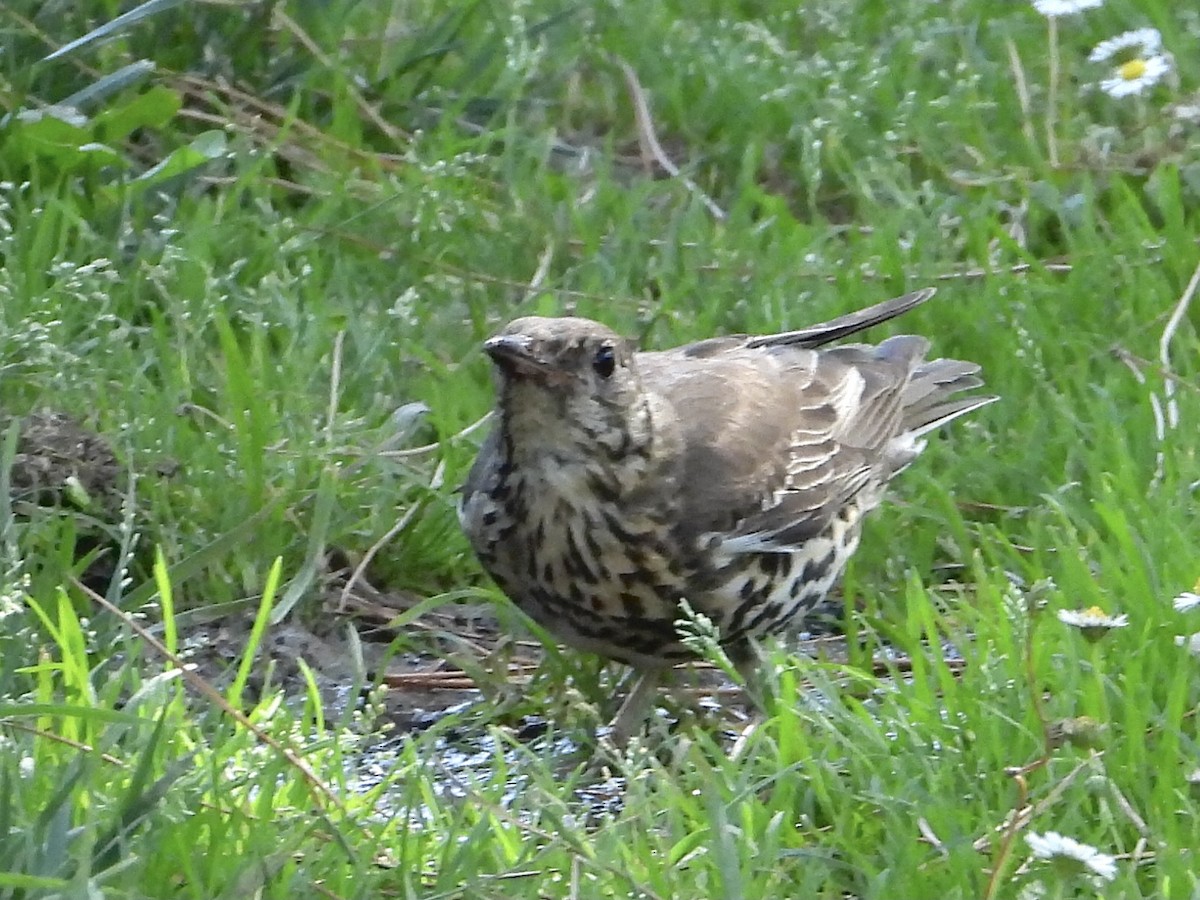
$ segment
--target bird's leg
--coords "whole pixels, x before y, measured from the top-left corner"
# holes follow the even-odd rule
[[[771,707],[775,698],[774,684],[769,669],[771,663],[768,655],[757,640],[749,640],[746,645],[744,651],[735,658],[734,666],[743,682],[749,705],[760,713],[765,715]]]
[[[610,735],[613,742],[617,747],[624,747],[632,736],[643,727],[655,692],[662,680],[664,669],[657,667],[638,670],[636,683],[621,705],[616,715],[610,724]]]

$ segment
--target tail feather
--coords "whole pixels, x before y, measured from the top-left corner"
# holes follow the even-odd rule
[[[926,361],[909,358],[915,363],[900,398],[900,427],[889,443],[885,456],[888,463],[889,475],[893,476],[912,462],[925,447],[924,435],[951,421],[998,400],[994,395],[972,396],[958,396],[963,392],[983,386],[979,365],[961,360],[942,358]]]
[[[951,396],[983,386],[983,381],[978,375],[979,367],[972,363],[951,359],[937,359],[922,364],[914,372],[904,390],[902,398],[903,416],[903,430],[908,431],[922,429],[931,422],[950,421],[939,412]],[[971,397],[950,401],[949,406],[961,404],[973,404],[982,398]]]
[[[873,447],[889,441],[906,446],[914,444],[920,436],[944,423],[993,401],[995,397],[955,397],[960,393],[983,386],[979,365],[961,360],[942,358],[926,361],[923,356],[929,351],[929,340],[915,335],[896,335],[877,345],[858,344],[844,345],[824,352],[824,358],[837,361],[855,370],[863,381],[856,414],[839,438],[854,446]]]
[[[905,436],[914,439],[918,439],[925,434],[953,420],[998,400],[999,396],[988,396],[963,398],[906,409],[904,418]]]

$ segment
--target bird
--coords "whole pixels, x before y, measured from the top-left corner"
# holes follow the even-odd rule
[[[610,725],[610,737],[623,745],[643,726],[664,671],[694,656],[678,632],[682,601],[714,623],[721,646],[739,669],[754,670],[759,641],[798,626],[834,585],[857,547],[864,516],[881,502],[889,482],[921,453],[928,432],[999,398],[965,393],[983,385],[978,364],[952,359],[926,359],[931,342],[917,335],[898,335],[874,344],[826,345],[898,316],[931,299],[936,289],[922,289],[810,327],[776,334],[719,336],[661,351],[643,351],[604,324],[581,317],[521,317],[482,344],[492,363],[496,395],[493,424],[460,491],[459,522],[482,567],[517,606],[564,644],[634,667],[640,677]]]

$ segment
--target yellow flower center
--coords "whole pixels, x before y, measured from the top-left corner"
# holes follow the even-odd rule
[[[1084,611],[1085,616],[1103,619],[1107,619],[1107,615],[1102,609],[1097,606],[1093,606]]]
[[[1133,59],[1121,65],[1118,69],[1118,73],[1121,78],[1127,81],[1133,81],[1143,76],[1147,70],[1147,64],[1145,60],[1139,59]]]

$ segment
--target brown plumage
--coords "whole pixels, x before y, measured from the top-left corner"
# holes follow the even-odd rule
[[[976,365],[949,359],[925,360],[929,341],[909,334],[871,345],[815,349],[907,311],[934,295],[927,289],[806,329],[769,336],[716,338],[660,352],[641,352],[602,324],[581,318],[522,318],[483,345],[496,364],[497,424],[482,448],[463,489],[459,519],[483,566],[520,607],[567,644],[630,664],[648,674],[621,712],[614,729],[620,741],[637,725],[658,671],[690,656],[675,632],[682,598],[715,623],[727,652],[739,663],[752,659],[753,642],[799,623],[825,596],[856,547],[863,515],[878,504],[889,481],[921,452],[925,432],[996,399],[956,394],[981,385]]]

